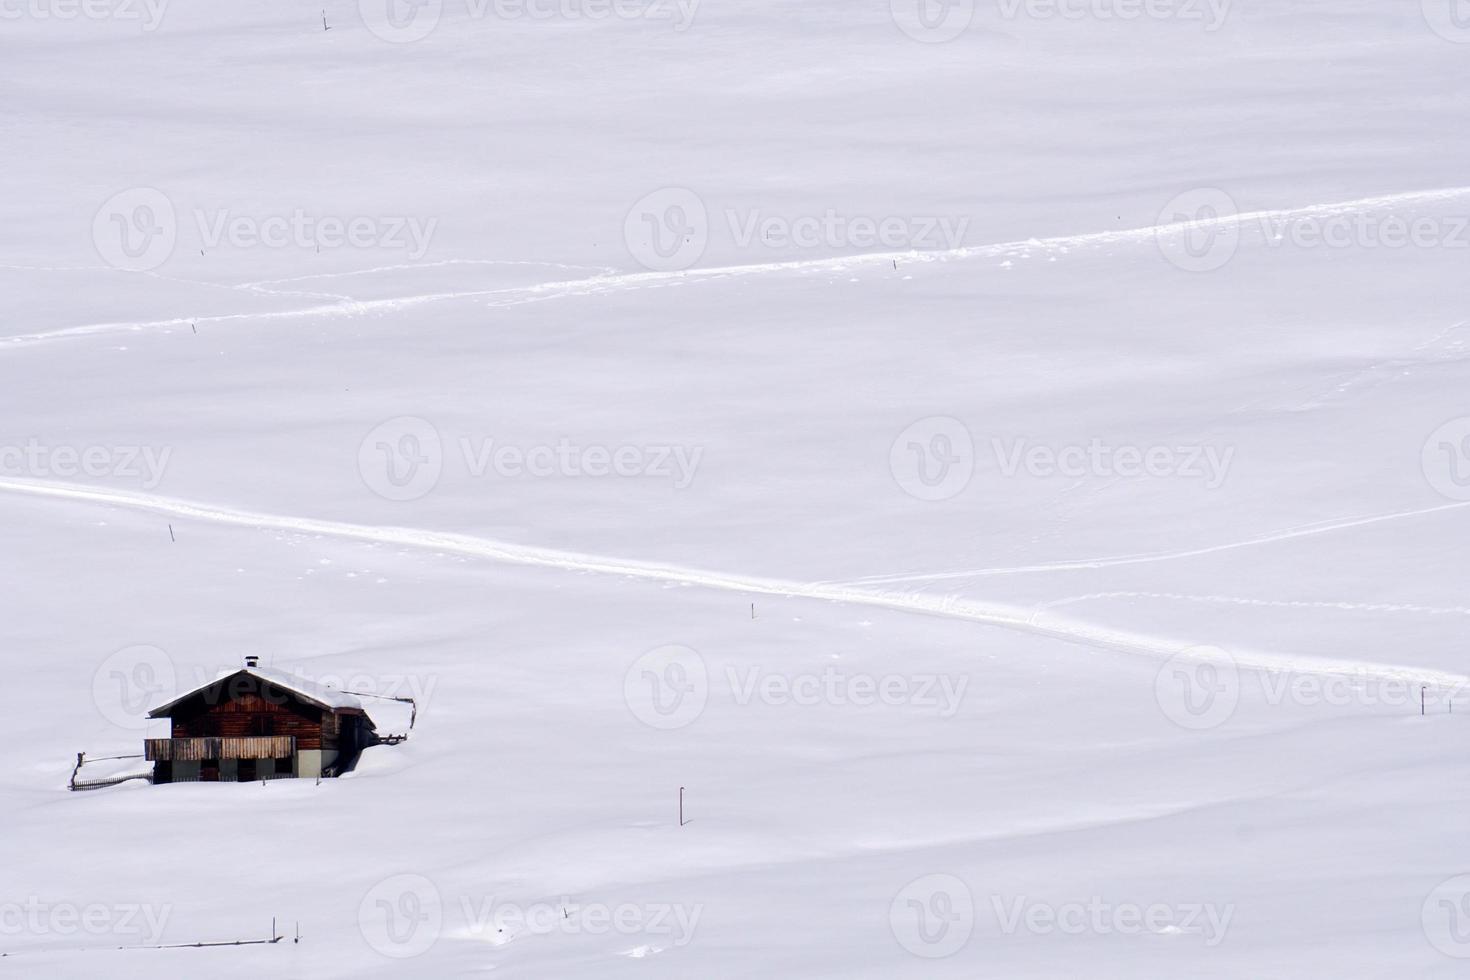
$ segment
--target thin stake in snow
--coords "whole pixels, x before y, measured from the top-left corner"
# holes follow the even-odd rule
[[[681,827],[685,825],[684,813],[684,795],[685,787],[681,786],[679,789],[679,826]]]
[[[329,24],[328,26],[325,10],[322,10],[322,19],[324,31],[329,31],[330,29]]]
[[[176,542],[175,535],[171,523],[167,525],[170,535],[171,542]]]
[[[753,601],[750,605],[751,618],[753,621],[756,617],[756,613],[755,604]]]

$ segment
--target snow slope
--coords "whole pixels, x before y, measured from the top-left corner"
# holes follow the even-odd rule
[[[12,678],[0,795],[0,971],[22,976],[832,976],[1460,976],[1470,952],[1470,862],[1457,819],[1468,799],[1465,522],[1470,519],[1470,321],[1461,290],[1470,242],[1463,99],[1470,48],[1449,3],[1204,2],[942,4],[733,3],[497,4],[98,3],[29,0],[3,9],[0,74],[12,98],[0,137],[17,192],[0,201],[0,419],[0,661]],[[249,655],[333,687],[418,700],[413,733],[338,781],[65,789],[76,759],[139,752],[146,710]]]

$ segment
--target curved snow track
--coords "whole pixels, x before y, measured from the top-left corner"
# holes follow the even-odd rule
[[[1032,566],[876,577],[849,583],[805,583],[522,546],[458,533],[364,525],[266,514],[143,494],[43,481],[0,480],[0,490],[80,503],[120,507],[221,524],[323,536],[457,554],[507,563],[616,575],[747,593],[807,598],[943,616],[1134,653],[1170,657],[1191,646],[1189,639],[1154,636],[1046,613],[1045,607],[1029,608],[971,598],[882,590],[878,586],[1164,561],[1468,506],[1458,504],[1291,529],[1274,535],[1182,552],[1121,556]],[[1015,256],[1117,245],[1153,244],[1163,249],[1189,233],[1256,226],[1268,230],[1285,222],[1436,203],[1470,197],[1470,186],[1371,197],[1295,208],[1244,212],[1135,228],[941,250],[888,252],[666,272],[608,273],[528,285],[362,300],[323,292],[325,302],[294,309],[140,321],[103,322],[0,338],[0,351],[75,338],[236,321],[345,316],[399,310],[431,303],[472,299],[503,307],[561,297],[598,294],[771,274],[839,273],[893,262],[930,262]],[[1470,677],[1409,667],[1299,657],[1283,653],[1253,652],[1234,656],[1241,667],[1374,677],[1460,687],[1470,683]],[[286,293],[265,288],[288,280],[238,284],[198,283],[224,289]]]
[[[262,513],[154,495],[54,482],[0,479],[0,491],[86,504],[117,507],[218,524],[350,540],[473,557],[503,563],[612,575],[750,594],[800,598],[870,606],[957,619],[1119,651],[1162,658],[1175,657],[1190,649],[1192,641],[1122,630],[1069,617],[1042,616],[1043,610],[962,597],[879,591],[837,583],[807,583],[525,546],[460,533],[398,527],[384,527]],[[1422,683],[1458,689],[1470,684],[1470,676],[1403,666],[1302,657],[1283,653],[1237,651],[1232,654],[1235,665],[1264,671],[1340,675]],[[1198,656],[1207,659],[1215,655],[1202,648]]]
[[[1187,234],[1255,226],[1267,233],[1284,223],[1430,204],[1470,197],[1470,186],[1377,196],[1294,208],[1253,211],[1126,229],[944,249],[867,253],[846,256],[661,272],[602,273],[588,277],[490,289],[445,292],[362,300],[343,297],[295,309],[94,323],[0,338],[0,351],[81,337],[253,320],[264,321],[317,317],[336,317],[402,310],[426,304],[458,300],[487,300],[491,306],[512,306],[548,299],[783,273],[838,273],[895,262],[932,262],[1017,256],[1116,245],[1154,244],[1162,248]],[[199,282],[194,285],[255,292],[288,279],[233,285]],[[314,279],[345,278],[360,272],[309,276]],[[447,260],[472,264],[478,260]]]

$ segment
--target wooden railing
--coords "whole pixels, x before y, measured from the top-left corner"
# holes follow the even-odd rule
[[[88,759],[85,753],[78,752],[74,770],[69,780],[69,788],[74,791],[86,790],[110,786],[135,779],[151,780],[151,770],[136,771],[136,766],[110,772],[105,775],[90,777],[83,775],[84,766],[88,763],[99,763],[134,760],[144,760],[144,756],[140,754],[134,755],[112,756]]]
[[[145,756],[148,761],[194,761],[228,759],[269,759],[290,758],[295,752],[295,738],[291,736],[255,736],[251,737],[206,737],[145,740]]]

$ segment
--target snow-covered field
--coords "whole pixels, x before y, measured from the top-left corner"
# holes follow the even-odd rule
[[[8,679],[0,782],[0,974],[29,977],[1155,977],[1461,977],[1470,959],[1470,559],[1470,176],[1470,14],[1455,0],[454,0],[331,2],[323,9],[266,0],[0,0],[0,142],[9,177],[0,238],[0,662]],[[418,700],[408,741],[372,748],[345,779],[67,789],[79,751],[96,778],[133,772],[152,708],[251,655],[323,683]],[[382,731],[404,731],[400,704],[370,704]]]

